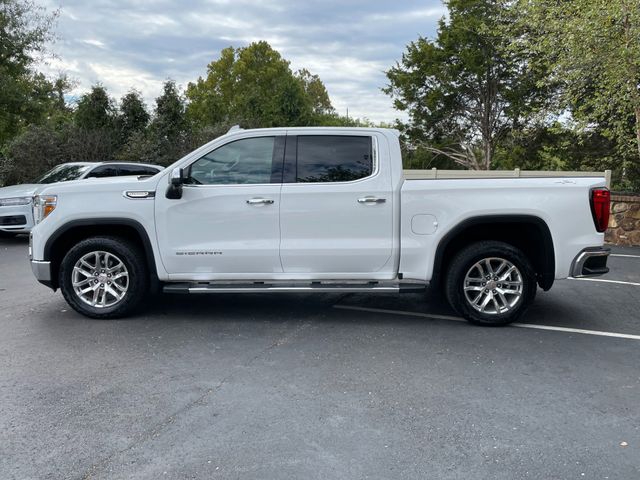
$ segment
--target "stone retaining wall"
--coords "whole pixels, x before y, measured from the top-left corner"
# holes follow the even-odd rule
[[[620,195],[612,194],[611,199],[611,215],[608,229],[605,237],[607,242],[618,245],[640,245],[640,195]]]

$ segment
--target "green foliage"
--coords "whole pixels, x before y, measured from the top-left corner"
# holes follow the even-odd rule
[[[314,115],[312,120],[309,126],[355,127],[373,127],[380,126],[367,119],[362,119],[338,115],[334,110],[329,113],[322,113]]]
[[[151,134],[149,130],[140,130],[132,133],[126,142],[116,154],[116,159],[122,161],[152,163],[162,163],[156,158],[163,157],[160,150],[160,146],[155,136]]]
[[[421,147],[436,156],[444,156],[467,168],[491,169],[496,146],[511,129],[527,124],[549,100],[549,89],[538,88],[537,84],[545,72],[533,66],[526,52],[512,46],[516,31],[516,14],[507,0],[450,0],[445,2],[449,10],[448,18],[440,20],[436,40],[421,37],[409,44],[399,63],[386,73],[390,84],[383,90],[393,97],[396,108],[409,113],[410,122],[402,128],[415,148]]]
[[[266,42],[261,41],[242,48],[235,49],[230,47],[223,50],[219,59],[210,63],[207,69],[207,76],[189,84],[186,93],[189,102],[187,111],[189,119],[196,125],[200,127],[221,123],[232,124],[236,123],[246,127],[266,127],[304,125],[312,124],[314,115],[325,115],[333,112],[327,92],[319,77],[304,69],[295,74],[291,70],[288,62]]]
[[[50,114],[56,103],[57,86],[48,81],[44,76],[34,71],[32,67],[37,58],[45,53],[45,44],[51,38],[50,33],[55,14],[49,16],[43,8],[28,0],[0,0],[0,146],[5,144],[28,125],[41,123]]]
[[[606,169],[614,170],[614,178],[621,176],[621,170],[617,167],[614,153],[616,145],[596,130],[585,130],[558,122],[549,125],[535,125],[529,128],[511,132],[501,144],[496,153],[496,165],[502,169],[512,169],[517,168],[533,170],[543,170],[602,171]]]
[[[142,99],[140,92],[132,90],[123,96],[120,102],[119,113],[117,121],[121,142],[125,143],[134,133],[142,131],[146,128],[150,120],[150,116]]]
[[[295,75],[299,82],[301,83],[305,96],[304,100],[308,103],[314,117],[336,114],[330,100],[328,93],[325,86],[318,75],[311,74],[307,69],[301,69]]]
[[[553,72],[552,78],[562,79],[564,87],[563,96],[563,106],[570,111],[583,130],[596,128],[601,134],[614,142],[615,146],[610,155],[615,155],[626,173],[624,182],[640,190],[640,11],[637,0],[576,0],[561,2],[554,0],[519,0],[518,5],[521,11],[529,46]]]
[[[75,122],[78,127],[86,130],[105,129],[112,129],[115,125],[117,111],[114,100],[108,96],[105,88],[100,85],[94,85],[89,92],[83,95],[79,101],[75,113]]]
[[[6,146],[4,161],[0,163],[0,176],[5,184],[26,183],[31,181],[57,164],[76,161],[104,161],[113,160],[115,145],[113,133],[106,129],[100,129],[90,130],[79,128],[72,122],[68,122],[57,128],[51,124],[33,125],[27,128]]]
[[[184,134],[187,128],[187,122],[185,114],[185,102],[174,81],[170,80],[164,83],[162,95],[156,99],[156,104],[153,121],[151,127],[156,133],[161,138],[171,141],[178,139]]]
[[[167,165],[177,160],[192,149],[192,132],[186,118],[185,100],[174,81],[168,79],[163,86],[163,92],[156,100],[156,104],[152,121],[147,129],[139,129],[132,134],[117,155],[119,159],[129,161],[138,161],[156,163],[163,165]]]

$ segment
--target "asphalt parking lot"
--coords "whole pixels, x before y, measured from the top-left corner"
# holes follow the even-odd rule
[[[640,249],[616,248],[610,261],[611,273],[602,279],[621,283],[568,280],[557,283],[549,293],[539,291],[536,303],[518,326],[482,329],[457,320],[451,310],[438,299],[419,296],[325,295],[155,296],[143,313],[127,320],[101,321],[85,319],[68,308],[62,297],[35,282],[27,261],[27,238],[0,241],[0,479],[129,479],[192,478],[267,479],[640,479]]]

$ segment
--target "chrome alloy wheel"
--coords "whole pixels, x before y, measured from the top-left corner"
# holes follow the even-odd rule
[[[72,285],[75,293],[81,301],[93,307],[100,308],[112,307],[120,302],[126,295],[129,285],[129,274],[123,262],[114,254],[104,251],[95,251],[86,254],[77,261],[73,269],[72,278]]]
[[[464,292],[466,299],[473,308],[481,313],[494,315],[506,313],[513,309],[521,300],[523,293],[523,281],[521,273],[517,267],[509,261],[501,258],[491,257],[480,260],[469,269],[464,280]]]

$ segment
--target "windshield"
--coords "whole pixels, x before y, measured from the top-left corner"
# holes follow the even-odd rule
[[[33,182],[37,184],[48,184],[79,179],[90,167],[90,165],[85,165],[77,164],[73,165],[69,164],[62,164],[54,168]]]

